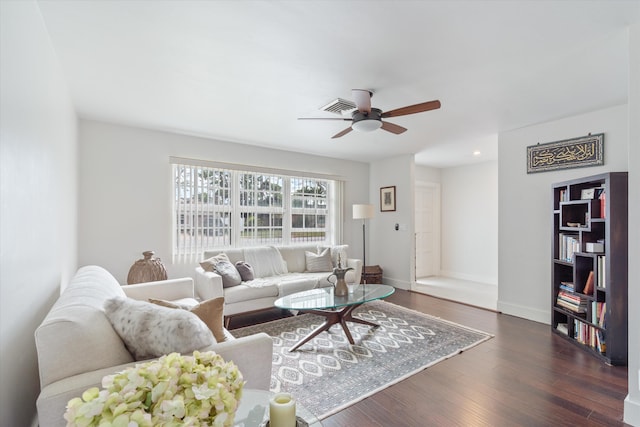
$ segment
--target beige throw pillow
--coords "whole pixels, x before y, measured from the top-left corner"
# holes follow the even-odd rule
[[[230,260],[226,254],[225,253],[221,253],[217,255],[207,259],[200,262],[200,266],[206,271],[215,272],[215,266],[218,262],[223,261],[230,262]]]
[[[333,270],[333,266],[330,252],[329,248],[327,248],[319,254],[316,254],[305,250],[306,268],[307,272],[329,272]]]
[[[105,313],[111,324],[135,359],[140,360],[159,357],[173,352],[188,353],[207,347],[215,343],[214,337],[211,331],[203,321],[195,314],[185,310],[176,310],[142,301],[120,297],[116,297],[105,301],[104,306]]]
[[[225,334],[223,325],[224,319],[223,313],[224,305],[224,297],[219,297],[213,299],[207,300],[193,307],[188,307],[165,300],[155,299],[149,299],[149,302],[162,306],[175,309],[183,309],[195,314],[206,324],[213,334],[217,342],[221,342],[226,341],[227,338]]]

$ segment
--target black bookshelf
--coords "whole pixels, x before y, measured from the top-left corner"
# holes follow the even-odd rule
[[[628,278],[628,182],[627,172],[612,172],[553,184],[552,189],[553,204],[551,321],[552,331],[581,347],[587,352],[612,365],[627,365],[627,350],[628,318],[627,314]]]

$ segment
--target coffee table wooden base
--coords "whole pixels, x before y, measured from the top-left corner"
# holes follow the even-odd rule
[[[305,313],[310,313],[323,316],[325,317],[325,321],[306,336],[292,347],[289,351],[292,352],[296,350],[319,334],[329,329],[335,324],[339,323],[342,327],[347,338],[351,345],[355,343],[346,323],[347,321],[376,327],[380,325],[363,320],[352,316],[353,310],[362,304],[356,304],[334,310],[320,310],[316,309],[312,310],[304,310]]]

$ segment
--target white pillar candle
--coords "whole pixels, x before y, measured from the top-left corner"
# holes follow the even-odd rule
[[[296,418],[295,401],[290,393],[276,393],[270,400],[270,416],[269,427],[296,427]]]

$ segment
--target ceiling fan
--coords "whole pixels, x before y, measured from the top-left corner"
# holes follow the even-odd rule
[[[408,130],[401,126],[381,120],[384,118],[395,117],[424,112],[440,108],[441,104],[439,100],[430,101],[400,108],[384,112],[380,109],[371,107],[371,99],[373,92],[361,89],[352,89],[352,95],[356,108],[352,113],[352,118],[300,118],[300,120],[333,120],[352,121],[351,126],[333,136],[332,139],[341,137],[354,130],[365,132],[373,131],[382,128],[382,129],[395,134],[400,134]]]

